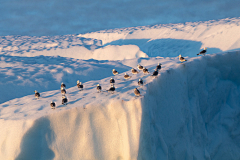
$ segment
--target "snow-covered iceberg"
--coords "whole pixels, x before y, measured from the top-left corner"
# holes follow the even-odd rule
[[[57,102],[58,106],[55,110],[51,110],[48,102],[52,99],[56,99],[60,95],[59,91],[49,91],[41,94],[45,97],[36,101],[31,95],[11,100],[0,105],[0,148],[0,159],[106,159],[240,159],[239,149],[240,131],[238,125],[240,121],[239,115],[240,111],[240,87],[239,63],[240,52],[232,52],[192,58],[188,58],[188,62],[181,64],[178,59],[160,58],[137,59],[130,61],[140,62],[151,70],[155,68],[155,62],[163,62],[163,66],[157,79],[149,76],[135,75],[129,81],[120,80],[123,73],[115,77],[119,81],[115,94],[103,92],[99,94],[94,93],[96,81],[85,82],[87,89],[80,93],[75,86],[68,89],[70,102],[66,107]],[[140,89],[142,96],[135,98],[133,92],[137,81],[140,77],[144,78],[145,84]],[[107,86],[109,77],[100,81],[100,83]]]

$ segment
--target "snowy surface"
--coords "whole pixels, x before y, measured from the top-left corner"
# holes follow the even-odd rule
[[[239,147],[239,137],[240,89],[239,63],[240,59],[239,26],[240,18],[232,18],[213,21],[172,24],[136,27],[100,31],[82,34],[59,36],[1,36],[0,41],[0,86],[1,90],[0,101],[0,159],[30,160],[37,159],[150,159],[240,159]],[[69,101],[67,105],[61,105],[60,82],[66,83],[66,95]],[[131,73],[131,68],[137,68],[138,63],[148,68],[150,73],[145,75],[141,72],[135,75]],[[157,78],[151,76],[158,62],[163,65]],[[110,88],[110,78],[115,78],[116,91],[112,93],[106,91]],[[197,56],[202,47],[208,47],[206,56]],[[84,89],[80,92],[76,85],[77,80],[83,83]],[[181,64],[178,59],[179,53],[188,60]],[[34,90],[38,90],[42,96],[38,99],[34,98]],[[133,91],[137,87],[141,93],[141,97],[136,97]],[[51,101],[55,101],[57,106],[54,111],[50,106]],[[144,86],[138,86],[137,82],[141,77],[144,82]],[[96,89],[98,83],[102,86],[102,92],[98,93]],[[132,77],[126,81],[123,77],[126,72]],[[112,69],[116,69],[120,74],[113,76]]]
[[[5,56],[1,55],[0,72],[1,73],[0,82],[1,89],[8,91],[1,95],[0,103],[10,99],[19,98],[26,95],[32,94],[36,90],[40,92],[53,90],[58,89],[60,90],[60,85],[63,81],[69,88],[77,85],[76,84],[77,80],[79,80],[83,83],[92,80],[99,80],[112,75],[112,67],[121,72],[126,71],[131,68],[119,62],[107,61],[85,60],[81,60],[69,58],[40,56],[34,58],[30,57],[19,57]]]
[[[158,56],[165,57],[176,57],[180,54],[184,56],[196,57],[194,56],[206,46],[208,49],[207,54],[218,53],[223,51],[236,50],[240,49],[240,18],[233,18],[229,19],[215,20],[213,21],[197,22],[174,24],[169,24],[137,27],[125,28],[110,30],[104,30],[96,32],[81,34],[61,36],[43,36],[39,37],[31,36],[4,36],[0,37],[0,53],[5,55],[31,57],[42,55],[53,56],[69,57],[77,59],[117,60],[129,59],[143,57],[154,57]]]
[[[103,46],[112,45],[137,45],[145,54],[146,52],[148,56],[153,57],[159,56],[166,57],[171,57],[179,55],[195,57],[198,50],[199,52],[201,48],[208,47],[208,53],[217,53],[223,51],[231,50],[240,48],[240,18],[231,18],[233,19],[226,18],[228,19],[214,20],[202,22],[193,22],[174,24],[169,24],[149,26],[135,27],[119,29],[111,30],[105,30],[91,33],[81,34],[79,36],[87,38],[94,38],[102,41]]]
[[[140,74],[132,75],[129,70],[125,71],[114,77],[116,81],[116,90],[114,94],[104,91],[110,87],[109,81],[112,76],[98,80],[91,80],[84,83],[84,91],[79,91],[76,86],[67,88],[68,105],[61,105],[61,94],[59,89],[41,93],[41,98],[36,100],[33,94],[21,98],[17,98],[1,104],[1,114],[0,119],[2,135],[0,139],[1,149],[1,159],[5,159],[10,157],[18,159],[113,159],[121,158],[126,159],[189,159],[219,159],[223,157],[227,159],[240,159],[239,151],[240,147],[238,143],[239,139],[238,135],[240,131],[238,128],[240,108],[239,92],[240,88],[239,64],[240,52],[230,52],[232,53],[217,54],[193,58],[188,58],[187,62],[183,64],[179,62],[177,58],[142,58],[122,61],[122,63],[135,65],[139,63],[147,67],[152,72],[158,62],[163,66],[157,79],[147,75]],[[133,90],[137,86],[143,96],[135,97]],[[142,77],[145,83],[143,87],[138,87],[136,82]],[[49,105],[52,100],[56,102],[57,108],[53,111]],[[124,81],[123,76],[125,72],[130,74],[132,78]],[[96,84],[101,84],[103,92],[97,93]]]

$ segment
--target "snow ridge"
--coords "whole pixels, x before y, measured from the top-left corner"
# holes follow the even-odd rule
[[[102,31],[83,34],[79,34],[79,36],[87,38],[94,38],[102,41],[103,45],[128,45],[126,44],[136,45],[145,53],[150,57],[161,56],[169,56],[171,57],[178,56],[178,54],[182,54],[184,56],[196,57],[195,50],[200,51],[201,48],[208,47],[208,52],[209,54],[221,52],[230,50],[239,49],[240,47],[239,43],[240,39],[240,18],[225,18],[227,19],[214,20],[202,22],[192,22],[173,24],[169,24],[149,26],[134,27],[111,30],[104,30]],[[155,52],[155,54],[150,54],[151,52]],[[171,48],[177,48],[174,50]]]

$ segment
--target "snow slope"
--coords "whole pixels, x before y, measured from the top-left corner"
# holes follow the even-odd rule
[[[79,79],[84,82],[95,79],[101,79],[111,75],[111,73],[106,74],[105,70],[106,66],[101,63],[109,64],[108,70],[118,69],[123,63],[91,61],[90,59],[115,61],[116,60],[132,59],[142,57],[177,57],[180,53],[184,56],[195,57],[202,47],[208,47],[207,54],[215,53],[227,50],[236,50],[240,48],[240,27],[239,29],[240,18],[233,18],[214,21],[199,22],[180,24],[171,24],[126,28],[102,31],[78,35],[52,36],[43,36],[39,37],[33,36],[2,36],[0,40],[1,66],[0,71],[1,77],[0,88],[10,91],[1,96],[0,103],[15,98],[19,98],[23,96],[31,94],[35,89],[41,92],[59,88],[58,84],[63,81],[72,87],[75,81]],[[93,70],[97,70],[99,74],[93,75]],[[126,64],[130,67],[135,67],[136,65]],[[82,61],[76,59],[84,59],[89,61]]]
[[[132,75],[131,80],[123,80],[124,72],[114,77],[116,81],[116,92],[113,94],[105,92],[97,93],[96,84],[100,83],[104,89],[110,88],[109,77],[99,80],[94,80],[84,83],[85,87],[83,91],[79,91],[75,86],[67,89],[67,95],[70,103],[66,106],[60,104],[61,97],[59,89],[41,93],[42,97],[38,101],[31,95],[11,100],[0,105],[0,117],[1,135],[0,140],[1,150],[0,159],[239,159],[239,132],[238,125],[240,120],[238,115],[240,112],[239,89],[239,52],[230,52],[228,53],[216,54],[192,58],[188,58],[187,62],[182,64],[175,58],[141,58],[121,61],[125,65],[129,64],[134,65],[140,63],[148,68],[152,72],[158,62],[164,64],[157,79],[147,75],[140,74]],[[143,87],[139,87],[142,96],[135,98],[133,90],[137,85],[137,80],[142,77],[145,83]],[[49,104],[53,99],[57,104],[56,110],[51,110]]]
[[[148,57],[146,54],[139,50],[138,46],[133,45],[119,46],[114,45],[114,46],[110,45],[105,47],[102,46],[102,41],[90,38],[86,38],[80,37],[76,35],[68,35],[64,36],[44,36],[40,37],[32,36],[4,36],[0,37],[0,52],[5,55],[29,57],[33,57],[41,55],[48,56],[57,56],[73,58],[78,59],[86,59],[109,60],[116,60],[129,59],[141,57]]]
[[[179,55],[195,57],[197,53],[205,47],[209,48],[207,52],[209,54],[232,50],[238,50],[240,47],[240,18],[231,18],[233,19],[212,20],[212,21],[171,24],[125,28],[110,30],[105,30],[97,32],[76,35],[56,36],[44,36],[40,37],[30,36],[2,36],[0,39],[0,52],[5,55],[18,56],[23,56],[32,57],[42,55],[68,57],[78,59],[91,59],[91,58],[99,60],[119,60],[136,58],[141,57],[154,57],[158,56],[165,57],[175,57]]]
[[[215,21],[198,22],[181,24],[172,24],[126,28],[101,31],[77,35],[55,36],[1,36],[0,41],[0,87],[2,91],[0,95],[0,159],[116,159],[240,159],[239,148],[239,98],[239,51],[235,51],[213,54],[217,52],[239,49],[239,18],[234,18]],[[162,63],[162,68],[157,79],[142,73],[131,75],[130,69],[142,64],[152,73],[158,63]],[[65,82],[69,102],[66,106],[61,104],[60,82]],[[106,91],[110,86],[109,81],[113,77],[116,81],[116,92],[112,94]],[[201,47],[208,47],[207,55],[196,57]],[[84,87],[83,91],[79,91],[76,86],[77,79],[83,82]],[[137,86],[141,93],[142,97],[135,97],[133,90]],[[189,60],[182,64],[178,60],[179,53]],[[34,90],[38,90],[42,97],[36,101],[34,97]],[[57,109],[52,110],[49,105],[51,101],[56,101]],[[140,87],[136,84],[139,78],[143,78],[144,86]],[[97,93],[96,88],[97,83],[103,87],[102,93]],[[129,80],[122,79],[125,72],[132,76]],[[121,73],[115,76],[110,72],[115,69]]]
[[[226,18],[228,19],[214,20],[202,22],[191,22],[175,24],[165,24],[150,26],[134,27],[119,29],[109,30],[105,30],[97,32],[88,33],[79,35],[80,37],[91,38],[101,40],[104,46],[113,45],[135,45],[139,47],[141,51],[142,51],[151,57],[161,56],[164,57],[174,57],[179,55],[195,57],[197,53],[201,50],[201,48],[208,47],[208,54],[210,54],[229,50],[240,49],[240,18]]]
[[[180,54],[186,56],[195,57],[197,53],[205,47],[208,48],[207,54],[217,53],[230,50],[238,50],[240,47],[240,18],[233,18],[229,19],[226,19],[201,22],[194,22],[174,24],[170,24],[136,27],[125,28],[110,30],[105,30],[97,32],[76,35],[54,36],[44,36],[40,37],[30,36],[2,36],[0,39],[0,53],[13,56],[23,56],[32,57],[42,55],[68,57],[78,59],[116,60],[129,59],[143,57],[154,57],[158,56],[165,57],[176,57]]]
[[[61,57],[57,56],[53,57],[46,56],[26,57],[10,56],[0,55],[0,87],[5,93],[1,95],[0,104],[11,99],[18,98],[23,96],[32,94],[36,90],[40,92],[53,90],[58,89],[60,90],[60,85],[63,81],[68,87],[72,87],[76,85],[77,79],[84,83],[91,80],[99,80],[112,75],[111,71],[114,68],[122,72],[130,69],[130,67],[126,66],[119,62],[113,61],[99,61],[91,59],[92,60],[83,60],[68,58]]]

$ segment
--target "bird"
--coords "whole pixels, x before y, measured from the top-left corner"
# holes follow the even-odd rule
[[[204,49],[196,55],[201,55],[201,54],[205,56],[206,52],[207,52],[207,48],[205,46]]]
[[[152,76],[156,77],[158,74],[158,70],[156,68],[155,70],[151,76]]]
[[[142,67],[139,63],[137,66],[137,67],[139,70],[143,70],[143,65]]]
[[[119,74],[114,68],[112,71],[113,75],[115,75]]]
[[[40,94],[36,89],[35,92],[35,98],[38,99],[39,99],[40,95]]]
[[[51,101],[50,105],[51,107],[51,109],[55,109],[56,104],[54,103],[56,102]]]
[[[141,96],[140,93],[140,92],[136,87],[134,90],[134,94],[137,96]]]
[[[139,73],[136,69],[132,68],[131,71],[133,74],[138,74]]]
[[[140,86],[144,85],[143,84],[143,80],[141,79],[139,79],[138,84]]]
[[[187,61],[184,57],[181,56],[181,54],[178,56],[180,61],[182,62]]]
[[[83,86],[81,82],[80,83],[78,79],[77,84],[77,86],[79,90],[83,90]]]
[[[143,73],[145,74],[149,73],[148,69],[147,68],[143,68]]]
[[[66,96],[64,96],[66,95],[62,96],[62,103],[63,105],[67,105],[68,100]]]
[[[63,96],[64,95],[66,94],[66,90],[63,88],[61,88],[61,92]]]
[[[115,82],[115,81],[112,77],[110,80],[110,84],[114,84]]]
[[[159,63],[158,64],[156,67],[157,70],[160,70],[161,69],[161,65],[163,64]]]
[[[97,83],[97,88],[96,88],[98,92],[101,92],[101,88],[102,89],[100,85],[98,84]]]
[[[130,79],[132,77],[130,76],[126,73],[125,72],[124,78],[126,79]]]
[[[112,85],[109,90],[106,91],[113,93],[114,93],[115,89],[115,88],[113,84]]]
[[[66,88],[66,86],[62,81],[61,86],[61,88]]]

